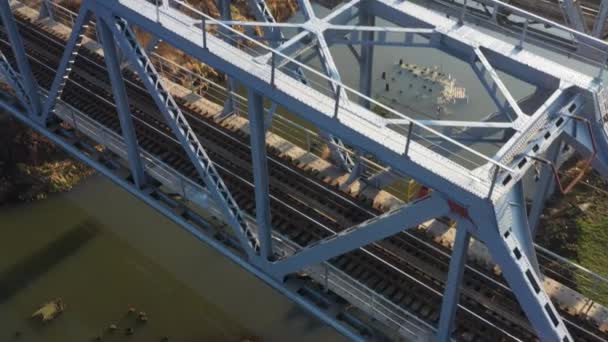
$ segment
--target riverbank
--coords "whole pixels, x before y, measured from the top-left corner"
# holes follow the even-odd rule
[[[58,148],[47,139],[21,124],[8,115],[0,114],[0,206],[18,202],[38,200],[46,198],[49,194],[68,191],[87,177],[95,172],[85,165],[72,159],[63,151]]]
[[[608,180],[604,179],[594,171],[590,171],[569,193],[562,195],[558,190],[549,200],[540,223],[537,238],[538,243],[554,252],[575,262],[604,277],[608,277],[608,257],[606,257],[606,247],[608,243]],[[578,289],[583,294],[595,290],[595,284],[586,279],[577,279]],[[575,165],[568,170],[567,174],[573,176],[580,171],[579,166]],[[602,303],[608,303],[608,293],[602,293]]]

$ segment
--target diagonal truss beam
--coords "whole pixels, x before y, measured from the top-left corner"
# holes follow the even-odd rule
[[[316,15],[312,6],[310,2],[310,0],[298,0],[298,3],[301,10],[306,20],[310,20],[316,18]]]
[[[561,7],[566,21],[570,27],[583,33],[586,33],[587,31],[585,20],[580,7],[579,1],[575,0],[559,0],[560,7]]]
[[[584,107],[585,99],[582,93],[574,93],[561,89],[557,89],[544,104],[540,106],[530,119],[524,129],[516,131],[512,138],[504,145],[499,150],[496,154],[496,159],[503,163],[515,166],[518,171],[506,176],[511,184],[515,184],[518,180],[522,178],[529,169],[534,163],[530,162],[531,157],[543,155],[562,134],[572,120],[572,115],[578,115]]]
[[[21,86],[25,92],[23,95],[27,102],[26,107],[32,116],[38,116],[41,111],[41,105],[38,85],[35,79],[22,41],[12,12],[8,1],[0,1],[0,16],[11,45],[19,71],[19,77]],[[7,73],[4,74],[9,76],[12,70],[13,74],[17,70],[3,68]],[[5,58],[2,63],[7,60]],[[18,86],[13,89],[20,88]]]
[[[354,17],[353,12],[356,12],[358,6],[363,0],[350,0],[340,7],[332,11],[325,17],[320,20],[326,23],[343,23],[347,22]]]
[[[498,75],[496,71],[492,66],[482,51],[479,47],[475,47],[474,49],[475,58],[472,65],[475,70],[475,61],[477,60],[481,63],[483,67],[483,71],[489,75],[493,80],[496,86],[503,96],[518,118],[522,118],[526,116],[525,115],[512,95],[508,89],[502,81]],[[497,101],[495,91],[489,94],[492,96],[495,102],[500,103]],[[479,77],[480,79],[483,77]]]
[[[17,74],[1,51],[0,53],[0,72],[8,83],[15,93],[20,102],[30,115],[33,113],[30,101],[31,101],[18,73]]]
[[[302,41],[304,39],[310,35],[309,31],[303,30],[305,31],[300,32],[292,37],[288,40],[277,47],[276,46],[276,51],[284,55],[292,57],[300,54],[299,52],[301,49],[299,45]],[[264,56],[264,60],[269,61],[271,54],[269,53]],[[280,60],[276,61],[279,66],[283,63],[281,57],[279,56]]]
[[[593,37],[602,38],[606,25],[606,21],[608,17],[608,0],[602,0],[597,14],[592,32]]]
[[[331,153],[332,159],[340,164],[342,168],[350,172],[353,168],[355,164],[350,156],[346,151],[345,146],[341,140],[325,132],[321,132],[320,136],[326,141]],[[308,32],[313,34],[317,41],[317,48],[324,70],[331,78],[340,82],[340,76],[322,31],[320,32]],[[311,4],[309,0],[297,0],[305,18],[309,22],[312,20],[317,20]],[[308,35],[300,33],[284,44],[278,47],[279,51],[283,51],[288,47],[295,47],[302,39]],[[333,81],[329,83],[337,97],[348,102],[346,91],[337,86]],[[303,73],[297,73],[303,76]],[[279,60],[279,65],[282,63]]]
[[[69,77],[73,65],[78,54],[78,49],[81,45],[86,31],[89,25],[89,20],[91,15],[90,8],[90,2],[86,0],[81,4],[80,11],[72,28],[71,34],[67,42],[64,53],[58,67],[57,72],[50,89],[40,118],[41,122],[45,122],[53,111],[57,102],[60,98]]]
[[[416,226],[430,219],[446,215],[451,211],[445,199],[435,193],[423,198],[412,202],[399,208],[394,209],[382,215],[375,217],[315,243],[306,247],[297,253],[273,264],[273,273],[281,276],[301,270],[308,266],[317,264],[356,249],[391,236],[405,230]]]
[[[264,27],[267,36],[273,37],[272,46],[277,47],[280,41],[284,41],[284,36],[280,29],[283,23],[277,23],[266,3],[265,0],[249,0],[250,7],[253,11],[257,19],[264,21],[263,24],[268,25]],[[301,68],[290,63],[287,66],[293,68],[298,80],[304,84],[309,84]],[[267,126],[271,125],[274,113],[276,112],[277,104],[273,103],[268,113],[268,117],[266,121]],[[301,23],[296,25],[296,27],[302,27]]]
[[[362,1],[360,0],[352,0],[339,8],[331,12],[325,17],[319,20],[324,23],[336,22],[341,23],[346,22],[354,16],[350,13],[355,10],[357,5]],[[288,40],[277,47],[276,51],[288,56],[298,55],[295,53],[302,49],[297,46],[307,37],[312,34],[307,30],[303,30]],[[263,56],[263,60],[268,61],[270,60],[270,53]]]
[[[317,42],[317,48],[325,73],[332,79],[341,82],[341,78],[338,69],[322,32],[316,34]],[[330,134],[323,132],[320,134],[328,143],[334,161],[338,162],[344,169],[350,172],[354,167],[355,163],[352,159],[349,154],[345,152],[345,147],[342,141]],[[330,85],[338,101],[342,101],[344,106],[346,106],[349,100],[345,89],[343,89],[332,81]]]
[[[224,183],[211,160],[170,93],[165,89],[160,77],[131,29],[124,19],[114,18],[100,8],[96,14],[104,13],[102,19],[111,29],[113,34],[123,53],[127,55],[156,104],[159,110],[184,148],[187,154],[215,201],[221,209],[226,221],[232,228],[248,257],[252,259],[259,250],[259,240],[245,219],[238,205],[231,195],[229,190]]]

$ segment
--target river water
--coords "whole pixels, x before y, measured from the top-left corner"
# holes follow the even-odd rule
[[[265,341],[341,340],[341,336],[301,310],[284,297],[220,255],[138,200],[103,178],[95,176],[68,193],[52,196],[47,200],[0,209],[0,226],[3,234],[0,242],[0,341],[29,341],[70,342],[91,341],[95,336],[102,335],[102,341],[160,341],[165,335],[172,341],[238,341],[245,336],[259,336]],[[28,317],[43,304],[60,296],[66,304],[65,312],[52,322],[43,324]],[[146,313],[150,320],[145,324],[138,324],[134,315],[126,315],[130,306]],[[110,324],[116,324],[119,329],[115,334],[103,333]],[[134,328],[134,336],[124,336],[126,328]],[[19,339],[14,336],[17,330],[23,333]]]

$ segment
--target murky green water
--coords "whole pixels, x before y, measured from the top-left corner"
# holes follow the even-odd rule
[[[95,177],[68,193],[54,196],[44,201],[0,209],[0,226],[2,230],[0,268],[0,341],[29,341],[70,342],[91,341],[96,336],[102,336],[102,341],[159,341],[166,335],[170,341],[238,341],[245,336],[258,335],[265,341],[340,340],[340,336],[298,308],[285,298],[208,247],[138,200],[100,177]],[[66,311],[52,322],[43,324],[28,317],[43,304],[60,296],[67,305]],[[145,324],[137,324],[135,315],[126,315],[130,306],[146,313],[150,320]],[[106,331],[110,324],[118,325],[118,331],[112,335]],[[134,336],[124,336],[126,328],[134,328]],[[17,330],[23,335],[15,337]]]

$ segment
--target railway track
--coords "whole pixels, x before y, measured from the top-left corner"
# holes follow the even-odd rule
[[[407,234],[399,234],[393,237],[334,259],[333,264],[395,303],[416,313],[429,323],[436,324],[438,319],[448,259],[440,248],[430,248],[424,241]],[[380,213],[359,200],[341,193],[277,156],[277,151],[270,149],[269,162],[272,222],[276,230],[303,246],[328,236],[374,216]],[[529,340],[536,339],[512,294],[498,279],[469,269],[465,273],[461,303],[465,310],[458,311],[456,338],[469,341],[507,341],[516,339]],[[184,101],[178,100],[189,120],[242,209],[254,214],[252,178],[248,137],[213,122],[197,109],[187,106]],[[111,92],[102,57],[82,48],[62,97],[64,100],[115,132],[120,133],[120,124],[113,105]],[[197,174],[152,101],[133,74],[126,71],[127,89],[138,140],[142,148],[158,156],[181,173],[196,180]],[[48,88],[54,76],[54,70],[63,51],[63,40],[20,18],[20,27],[36,77],[42,87]],[[594,337],[581,329],[594,330],[583,325],[584,321],[570,326],[577,341],[598,341],[607,340],[606,336]],[[13,57],[3,35],[0,47],[11,61]]]

